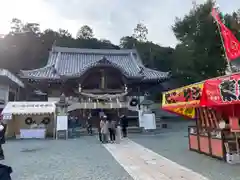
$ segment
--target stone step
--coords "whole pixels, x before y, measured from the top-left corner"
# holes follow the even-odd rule
[[[128,133],[142,133],[143,132],[143,128],[137,127],[128,127]]]

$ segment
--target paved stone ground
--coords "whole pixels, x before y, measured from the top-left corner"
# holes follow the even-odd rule
[[[119,165],[105,148],[99,143],[95,137],[82,137],[76,140],[72,139],[67,141],[63,140],[37,140],[9,141],[4,145],[6,160],[0,162],[12,166],[14,172],[12,175],[13,180],[82,180],[133,180],[123,168]],[[136,142],[169,159],[208,178],[210,180],[240,180],[240,165],[229,165],[226,163],[188,150],[187,123],[185,127],[184,124],[173,126],[171,130],[166,130],[158,135],[130,135],[130,138]]]
[[[133,180],[124,169],[119,165],[105,148],[99,143],[95,137],[82,137],[75,140],[74,139],[65,141],[66,140],[31,140],[13,141],[9,141],[4,145],[6,160],[0,163],[6,164],[12,166],[14,172],[12,175],[12,180]]]
[[[138,144],[127,138],[124,138],[121,142],[121,144],[104,144],[105,147],[112,155],[133,178],[135,180],[194,180],[209,180],[209,179],[201,175],[170,160]]]
[[[187,128],[182,126],[182,130],[176,129],[176,132],[171,132],[168,130],[164,131],[158,135],[130,135],[131,139],[138,143],[171,160],[196,172],[201,174],[206,177],[210,180],[240,180],[240,165],[230,165],[226,163],[219,160],[189,151],[188,148]],[[175,131],[172,128],[171,131]]]

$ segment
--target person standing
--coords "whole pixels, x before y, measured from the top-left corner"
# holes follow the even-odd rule
[[[114,143],[116,139],[116,121],[115,120],[111,120],[110,123],[109,129],[110,139],[111,143]]]
[[[106,118],[105,125],[106,127],[105,128],[106,142],[109,142],[110,138],[110,135],[109,137],[110,133],[109,130],[110,126],[110,122],[107,116]]]
[[[101,143],[102,141],[102,132],[101,134],[102,130],[103,123],[104,123],[102,118],[100,118],[100,120],[98,124],[100,124],[98,126],[99,140]]]
[[[127,133],[128,121],[125,115],[123,115],[120,117],[122,130],[123,137],[127,137]]]
[[[102,121],[101,119],[100,126],[101,130],[102,140],[103,143],[107,143],[108,141],[108,135],[107,137],[108,133],[108,123],[106,118],[108,117],[104,116],[103,119]]]
[[[6,124],[5,124],[2,122],[0,122],[0,160],[4,160],[5,158],[3,148],[2,147],[4,143],[5,145],[5,136],[6,128]]]
[[[91,117],[89,116],[86,122],[87,129],[88,135],[92,135],[93,131],[92,133],[92,128]]]

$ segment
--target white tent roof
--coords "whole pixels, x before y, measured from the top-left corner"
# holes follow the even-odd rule
[[[12,102],[8,102],[4,109],[3,108],[2,115],[11,114],[20,114],[18,115],[25,114],[39,114],[54,113],[56,108],[56,106],[54,102],[19,102],[16,101]]]

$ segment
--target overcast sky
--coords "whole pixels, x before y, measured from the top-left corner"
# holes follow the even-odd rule
[[[171,29],[171,25],[173,25],[176,16],[181,17],[188,13],[192,6],[192,0],[0,0],[0,34],[7,33],[9,29],[11,19],[15,17],[20,19],[24,22],[35,22],[40,24],[42,30],[49,28],[56,30],[60,28],[67,29],[74,36],[76,35],[77,31],[81,26],[86,24],[93,28],[95,36],[98,38],[110,39],[113,43],[119,44],[119,40],[121,36],[131,35],[136,24],[140,22],[145,24],[149,30],[148,39],[163,46],[174,46],[177,42]],[[240,8],[240,0],[217,0],[217,3],[222,11],[226,13],[234,11]],[[197,3],[201,3],[206,0],[196,0]]]

